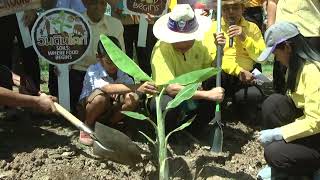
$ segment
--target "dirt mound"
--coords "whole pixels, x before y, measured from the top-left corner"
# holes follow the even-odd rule
[[[29,113],[31,112],[20,110],[15,110],[14,116],[10,118],[2,112],[0,115],[0,179],[15,179],[54,180],[66,180],[115,179],[157,179],[157,172],[156,161],[152,154],[144,156],[143,162],[139,163],[134,167],[130,167],[105,160],[101,160],[93,156],[91,148],[79,144],[78,139],[79,132],[64,120],[56,117],[50,117]],[[263,156],[263,150],[257,141],[253,138],[255,130],[248,127],[240,122],[228,122],[224,129],[225,136],[223,153],[217,154],[210,152],[210,147],[205,143],[196,139],[185,133],[181,133],[176,137],[182,139],[176,143],[169,146],[170,161],[170,174],[173,179],[244,179],[242,180],[254,179],[259,169],[265,164]],[[140,147],[147,151],[152,151],[144,141],[138,143]]]

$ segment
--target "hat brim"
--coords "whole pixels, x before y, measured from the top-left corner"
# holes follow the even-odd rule
[[[259,63],[266,61],[268,58],[273,52],[275,48],[275,46],[271,46],[273,47],[267,47],[260,55],[257,59],[257,62],[261,62]]]
[[[173,43],[186,41],[193,40],[202,40],[204,36],[205,32],[207,32],[210,28],[212,23],[211,19],[205,16],[197,15],[195,15],[198,23],[198,28],[192,32],[186,33],[182,33],[173,31],[168,28],[167,24],[169,19],[170,13],[167,14],[159,18],[155,23],[153,27],[153,32],[156,38],[162,41],[169,43]]]

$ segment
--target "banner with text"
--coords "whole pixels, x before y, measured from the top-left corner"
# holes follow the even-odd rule
[[[57,0],[0,0],[0,17],[7,16],[5,15],[15,14],[16,12],[28,10],[33,9],[37,9],[42,7],[44,9],[49,9],[55,7]]]
[[[31,33],[33,41],[33,45],[38,55],[48,61],[49,63],[58,65],[61,64],[71,64],[80,59],[84,56],[89,47],[90,39],[91,39],[90,28],[86,20],[78,13],[72,10],[61,8],[57,8],[52,10],[47,11],[38,18],[33,28]]]
[[[124,9],[125,13],[138,15],[142,14],[146,14],[148,13],[155,16],[160,16],[167,13],[168,1],[166,0],[125,0],[123,1]]]

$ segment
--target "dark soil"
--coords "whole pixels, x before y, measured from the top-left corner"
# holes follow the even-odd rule
[[[81,145],[78,141],[79,131],[61,117],[53,116],[47,116],[21,109],[16,109],[9,112],[6,110],[0,110],[0,179],[5,179],[64,180],[115,179],[157,179],[157,162],[151,154],[144,156],[142,162],[133,167],[128,166],[105,160],[102,160],[92,155],[92,148]],[[227,121],[224,130],[224,140],[223,153],[214,153],[210,152],[209,137],[199,141],[186,133],[177,134],[175,138],[180,137],[180,141],[170,144],[169,151],[171,155],[170,162],[170,175],[172,179],[227,179],[246,180],[255,179],[257,172],[265,163],[263,156],[263,149],[254,137],[259,128],[236,121]],[[135,138],[139,139],[138,145],[143,149],[150,152],[151,151],[146,141],[140,140],[141,138]]]

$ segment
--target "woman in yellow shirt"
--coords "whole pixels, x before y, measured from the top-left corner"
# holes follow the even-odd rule
[[[286,22],[281,22],[273,25],[266,31],[265,36],[267,47],[257,60],[265,61],[272,52],[279,62],[288,68],[286,85],[287,89],[287,95],[275,94],[268,97],[262,105],[262,116],[265,127],[270,129],[260,131],[259,140],[263,144],[265,158],[268,166],[260,171],[258,175],[261,179],[265,179],[274,178],[278,176],[290,176],[294,177],[303,176],[309,176],[320,168],[320,145],[319,141],[320,135],[320,83],[318,80],[320,76],[320,52],[308,43],[305,37],[301,35],[298,29],[294,24]]]

